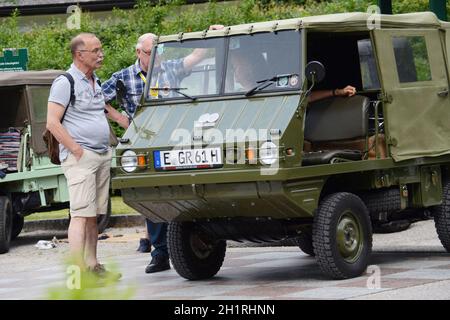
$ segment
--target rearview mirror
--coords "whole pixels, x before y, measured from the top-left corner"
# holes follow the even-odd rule
[[[305,69],[305,75],[308,81],[312,83],[320,83],[325,77],[326,73],[324,65],[321,62],[317,61],[312,61],[307,64],[307,65]]]

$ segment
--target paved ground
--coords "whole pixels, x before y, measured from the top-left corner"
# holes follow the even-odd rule
[[[238,247],[231,242],[223,267],[215,278],[207,281],[192,282],[183,279],[173,270],[151,275],[145,274],[144,269],[149,260],[149,255],[135,252],[137,242],[144,229],[110,229],[106,231],[112,237],[99,243],[99,254],[104,262],[117,264],[124,277],[115,288],[119,294],[130,288],[134,289],[133,299],[212,299],[236,300],[245,299],[281,299],[286,300],[295,299],[450,299],[450,255],[445,252],[437,238],[432,220],[414,224],[409,230],[396,234],[374,236],[374,253],[369,270],[380,271],[380,281],[371,273],[355,279],[340,281],[329,280],[321,274],[314,259],[302,253],[295,247]],[[49,232],[39,233],[22,234],[13,244],[10,253],[0,256],[0,299],[46,299],[50,287],[63,286],[66,282],[64,259],[68,244],[62,241],[56,249],[40,250],[33,246],[40,239],[50,240],[55,234]],[[67,234],[61,233],[55,236],[63,240]]]

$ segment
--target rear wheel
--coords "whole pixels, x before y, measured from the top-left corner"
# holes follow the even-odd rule
[[[9,198],[5,196],[0,196],[0,255],[9,251],[11,237],[12,231],[12,223],[13,215],[11,202]]]
[[[442,204],[438,206],[432,207],[432,212],[434,216],[436,230],[440,240],[447,252],[450,252],[450,180],[445,180],[443,186],[443,193]]]
[[[189,280],[198,280],[212,278],[220,269],[224,260],[226,249],[226,241],[213,239],[203,230],[191,222],[171,222],[168,226],[168,248],[170,258],[175,269],[179,275]]]
[[[321,203],[314,218],[313,231],[312,237],[314,250],[318,264],[323,272],[327,275],[335,279],[345,279],[359,276],[366,270],[372,247],[372,231],[370,219],[368,211],[365,205],[360,198],[353,194],[349,193],[335,193],[325,198]]]

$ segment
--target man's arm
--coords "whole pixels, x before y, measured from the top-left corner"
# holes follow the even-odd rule
[[[201,48],[197,48],[190,54],[184,58],[183,63],[183,64],[185,71],[189,71],[193,68],[200,62],[204,59],[207,52],[207,49]],[[224,28],[224,26],[222,25],[211,25],[208,30],[219,30]]]
[[[113,121],[118,123],[122,128],[127,129],[129,125],[129,121],[128,117],[124,115],[119,112],[109,104],[107,104],[105,105],[105,109],[107,112],[107,118]]]
[[[120,78],[120,71],[112,74],[111,78],[106,81],[102,84],[102,91],[106,101],[113,101],[116,97],[116,86],[117,82]],[[114,108],[107,102],[105,106],[106,114],[107,118],[113,121],[118,123],[122,128],[127,129],[129,125],[128,117],[123,115]]]
[[[60,143],[66,147],[76,158],[78,160],[82,157],[83,153],[83,148],[78,144],[74,140],[60,122],[62,118],[64,113],[65,107],[57,103],[52,102],[48,102],[47,117],[47,122],[46,127]]]
[[[116,85],[118,78],[119,80],[118,72],[114,73],[113,73],[111,77],[106,81],[102,83],[102,92],[106,101],[111,101],[115,99],[116,97]]]
[[[355,95],[356,94],[356,90],[357,89],[352,86],[348,86],[342,89],[328,90],[320,90],[311,92],[310,96],[309,97],[309,102],[313,102],[327,98],[335,96],[346,97],[351,97]]]

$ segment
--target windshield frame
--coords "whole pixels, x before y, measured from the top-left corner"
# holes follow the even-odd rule
[[[285,29],[275,32],[275,34],[283,32],[296,32],[299,38],[298,63],[299,68],[298,73],[299,79],[299,83],[296,87],[284,88],[278,88],[276,87],[259,91],[254,95],[247,97],[245,96],[246,90],[235,92],[225,92],[226,81],[229,59],[228,59],[230,39],[237,36],[252,36],[258,34],[267,34],[273,32],[262,31],[249,34],[244,34],[221,37],[215,37],[207,39],[198,39],[196,38],[183,41],[183,42],[204,40],[223,38],[224,40],[223,46],[224,53],[221,58],[222,64],[220,86],[218,93],[203,95],[193,95],[195,102],[202,101],[220,100],[221,99],[248,98],[271,95],[296,94],[301,94],[303,90],[303,86],[305,79],[304,74],[304,70],[306,55],[305,43],[306,39],[306,29]],[[158,99],[151,99],[149,91],[154,63],[158,46],[170,43],[176,43],[180,41],[173,40],[155,44],[152,49],[144,93],[142,99],[143,105],[151,105],[180,103],[193,102],[193,100],[181,95],[178,97],[173,97]]]

